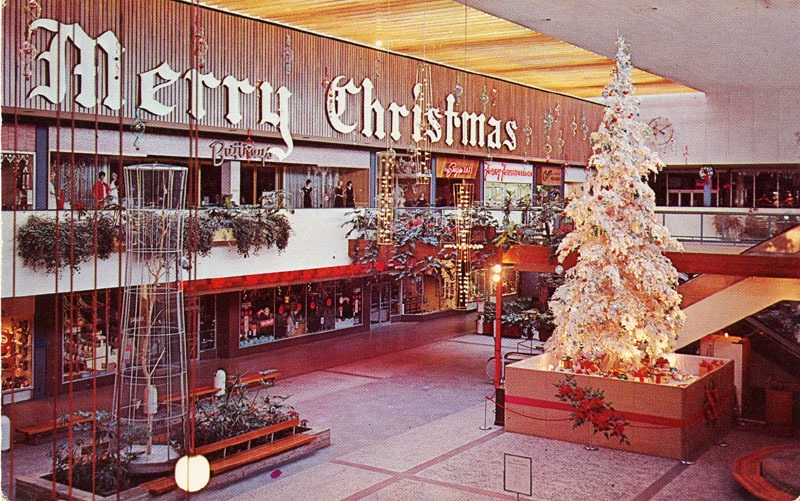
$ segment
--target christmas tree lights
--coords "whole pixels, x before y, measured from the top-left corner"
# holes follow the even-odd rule
[[[571,252],[578,252],[578,264],[567,272],[565,283],[557,289],[550,303],[557,327],[546,348],[558,357],[584,358],[595,361],[604,370],[633,370],[663,354],[674,350],[676,337],[683,325],[684,315],[679,306],[681,298],[676,290],[678,283],[677,271],[663,254],[664,250],[683,250],[681,246],[657,220],[655,214],[655,195],[645,180],[649,174],[658,172],[664,167],[656,153],[646,146],[649,127],[638,119],[638,104],[631,79],[630,53],[622,37],[618,37],[615,70],[605,93],[611,102],[597,131],[591,135],[593,154],[589,161],[588,185],[583,196],[572,200],[566,208],[565,214],[574,221],[575,229],[565,237],[558,249],[560,263]]]

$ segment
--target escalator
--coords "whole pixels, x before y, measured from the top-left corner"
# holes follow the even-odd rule
[[[749,277],[732,275],[716,275],[702,274],[681,285],[678,290],[684,297],[682,307],[686,316],[686,323],[677,340],[677,347],[682,348],[708,335],[720,331],[737,322],[745,319],[781,301],[800,301],[800,279],[794,278]],[[800,226],[796,226],[747,250],[742,254],[754,254],[767,255],[800,253]]]

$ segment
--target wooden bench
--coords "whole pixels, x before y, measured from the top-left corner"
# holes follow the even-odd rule
[[[31,426],[17,428],[17,432],[24,435],[26,443],[38,444],[38,438],[52,433],[56,434],[59,432],[68,430],[70,427],[92,421],[93,417],[85,417],[77,415],[71,415],[68,420],[58,419],[54,422],[50,422]]]
[[[260,372],[244,374],[238,376],[238,380],[239,384],[243,384],[248,389],[249,389],[264,385],[270,386],[275,384],[276,379],[282,375],[278,370],[271,370]],[[237,380],[237,376],[229,376],[227,381],[228,385],[234,384]]]
[[[216,394],[220,390],[211,386],[203,386],[192,389],[189,393],[189,396],[193,398],[203,398],[210,397]],[[178,392],[159,397],[159,403],[177,402],[182,398],[182,394]]]
[[[792,501],[795,497],[786,492],[782,491],[768,481],[762,476],[761,467],[762,461],[768,456],[776,452],[784,449],[800,447],[795,444],[771,446],[758,449],[736,459],[733,468],[733,476],[737,482],[752,494],[760,499],[767,499],[777,501]]]
[[[210,462],[211,475],[217,475],[235,468],[273,456],[311,442],[315,440],[316,436],[299,434],[274,441],[274,434],[299,426],[300,422],[299,418],[295,418],[220,441],[195,448],[195,455],[206,455],[221,451],[224,456]],[[153,495],[159,495],[170,491],[177,487],[174,476],[158,478],[139,485]],[[227,456],[228,448],[248,443],[248,449]],[[254,440],[270,436],[269,443],[250,448],[250,443]]]

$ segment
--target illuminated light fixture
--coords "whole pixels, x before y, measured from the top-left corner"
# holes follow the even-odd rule
[[[394,214],[394,196],[395,174],[397,163],[397,155],[393,149],[388,149],[387,151],[378,153],[378,203],[377,226],[377,245],[393,245]]]
[[[178,487],[187,492],[197,492],[206,487],[210,479],[210,465],[207,459],[201,455],[195,455],[193,456],[183,456],[177,462],[175,468],[175,480]]]
[[[470,276],[473,250],[481,249],[484,245],[471,243],[472,225],[472,219],[469,214],[474,198],[474,184],[462,183],[454,185],[454,197],[456,208],[456,243],[444,245],[448,248],[453,248],[456,252],[455,262],[457,295],[456,309],[466,309],[467,303],[471,301],[474,296],[471,285]]]
[[[430,109],[435,107],[432,85],[431,67],[426,63],[421,63],[417,69],[416,82],[413,89],[415,100],[414,108],[422,111],[413,127],[418,133],[416,141],[409,149],[413,171],[416,177],[416,184],[430,184],[432,175],[431,164],[431,141],[429,132],[430,126],[429,122],[424,118]]]

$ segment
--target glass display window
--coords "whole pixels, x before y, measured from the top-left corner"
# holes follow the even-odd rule
[[[2,363],[2,389],[4,394],[15,392],[15,400],[19,399],[17,392],[32,389],[33,385],[33,344],[33,298],[16,298],[14,299],[4,299],[3,304],[2,325],[0,349],[0,359]],[[4,403],[8,402],[4,398]]]
[[[118,360],[119,322],[118,294],[109,290],[65,294],[62,298],[62,312],[61,321],[63,338],[62,345],[62,374],[64,383],[96,376],[115,373]]]
[[[34,182],[35,172],[33,154],[6,152],[2,152],[2,161],[2,206],[2,210],[32,210],[34,206]]]
[[[198,298],[199,304],[199,309],[198,313],[199,317],[198,326],[199,347],[200,351],[206,351],[216,349],[216,334],[217,330],[216,325],[216,295],[205,295]]]
[[[240,297],[240,323],[239,344],[241,348],[293,337],[351,327],[362,324],[362,285],[363,279],[338,280],[288,285],[252,290],[242,291]]]

